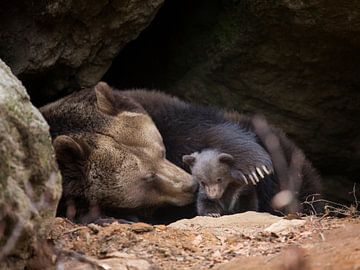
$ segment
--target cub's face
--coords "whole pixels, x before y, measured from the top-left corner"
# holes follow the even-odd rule
[[[191,155],[187,155],[183,157],[184,162],[190,165],[192,174],[194,178],[199,184],[201,189],[206,195],[210,200],[216,200],[221,199],[229,184],[238,182],[232,177],[231,171],[231,165],[229,164],[232,159],[232,156],[213,150],[205,150],[200,153],[195,153]]]

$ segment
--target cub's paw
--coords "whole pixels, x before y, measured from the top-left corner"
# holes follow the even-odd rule
[[[219,213],[209,213],[205,216],[213,217],[217,218],[221,216]]]
[[[274,172],[273,171],[272,167],[267,166],[263,165],[259,165],[257,166],[247,170],[243,170],[243,171],[237,169],[232,171],[232,176],[239,181],[243,181],[246,184],[251,184],[256,185],[264,178],[268,175],[272,174]]]

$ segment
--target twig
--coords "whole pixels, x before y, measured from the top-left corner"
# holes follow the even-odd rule
[[[351,216],[356,217],[360,215],[360,211],[357,211],[357,207],[352,206],[348,206],[338,203],[334,202],[324,199],[315,199],[317,200],[307,201],[303,202],[303,204],[307,204],[311,206],[312,208],[313,203],[322,202],[327,203],[324,208],[325,210],[325,216],[327,216],[331,214],[339,214],[345,216]]]
[[[74,233],[75,232],[83,229],[87,229],[89,227],[85,226],[81,226],[76,228],[75,228],[67,231],[62,234],[62,235]]]
[[[353,188],[352,194],[353,194],[355,204],[355,208],[358,209],[358,205],[359,206],[356,194],[356,183],[354,183]]]

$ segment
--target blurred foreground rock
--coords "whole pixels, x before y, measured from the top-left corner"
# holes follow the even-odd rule
[[[79,260],[75,260],[67,262],[63,264],[64,269],[81,270],[103,269],[110,270],[155,270],[160,269],[155,266],[147,260],[138,258],[135,256],[120,252],[115,252],[111,254],[108,254],[105,258],[97,259],[89,257],[87,258],[88,262],[82,262]]]
[[[17,78],[12,74],[10,69],[0,59],[0,265],[0,269],[22,269],[25,260],[32,256],[38,240],[37,234],[43,229],[47,218],[55,216],[57,203],[61,194],[61,180],[51,143],[48,126],[40,113],[31,103],[25,89]]]

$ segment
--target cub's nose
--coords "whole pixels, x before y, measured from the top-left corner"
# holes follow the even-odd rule
[[[183,190],[185,192],[190,193],[194,193],[196,192],[198,187],[198,183],[195,181],[193,179],[191,183],[187,185],[183,185],[182,191]]]

